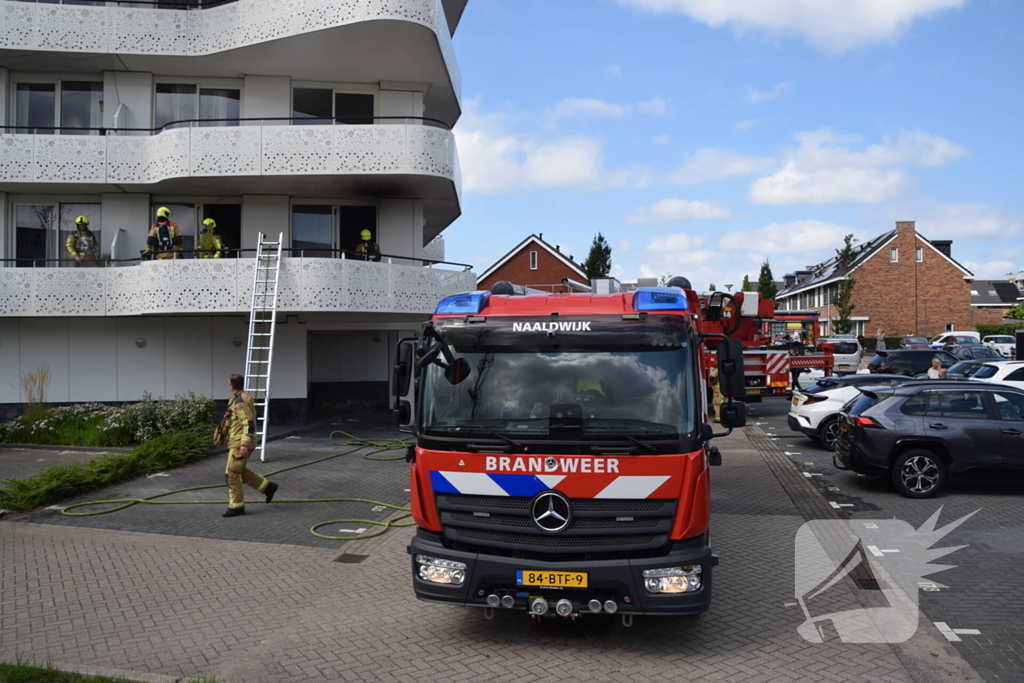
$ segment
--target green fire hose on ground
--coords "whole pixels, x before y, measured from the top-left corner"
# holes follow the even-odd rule
[[[273,504],[284,503],[341,502],[355,502],[375,505],[407,513],[384,521],[360,519],[341,519],[319,522],[310,528],[310,533],[319,538],[329,540],[352,540],[372,538],[383,534],[392,528],[415,526],[415,522],[402,521],[412,516],[409,508],[378,501],[358,498],[316,498],[312,499],[275,499]],[[268,478],[281,473],[338,458],[368,449],[362,458],[374,461],[392,461],[404,459],[409,442],[401,439],[368,439],[358,438],[344,431],[334,431],[329,437],[332,444],[349,448],[341,452],[279,469],[262,475]],[[213,484],[172,490],[144,498],[128,498],[82,502],[69,505],[62,510],[63,515],[74,517],[96,516],[116,512],[138,504],[169,505],[202,505],[219,504],[226,505],[227,501],[214,500],[204,501],[175,500],[171,501],[157,499],[180,493],[224,487],[224,484]],[[382,528],[370,533],[352,536],[332,536],[319,533],[317,529],[326,525],[341,524],[366,524]],[[116,503],[118,507],[92,512],[71,512],[74,508]],[[347,441],[339,442],[334,439],[337,434],[346,437]],[[384,456],[391,451],[403,451],[401,455]],[[262,501],[252,501],[258,504],[266,504]]]

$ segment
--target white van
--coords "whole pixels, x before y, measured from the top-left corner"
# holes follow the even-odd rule
[[[833,371],[838,375],[854,374],[858,371],[864,351],[858,340],[854,337],[828,337],[818,339],[816,346],[819,350],[824,342],[834,345],[834,364]]]
[[[963,343],[967,341],[971,341],[975,343],[981,343],[981,337],[978,332],[962,331],[950,331],[941,334],[931,339],[930,344],[931,348],[936,349],[940,349],[945,345],[949,343]],[[970,338],[969,340],[963,338]]]

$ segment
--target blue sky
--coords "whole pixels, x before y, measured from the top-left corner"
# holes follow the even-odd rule
[[[601,231],[613,246],[614,275],[624,280],[671,273],[690,276],[695,286],[738,284],[746,273],[755,281],[762,259],[769,257],[775,275],[826,259],[849,232],[864,240],[891,229],[895,220],[914,220],[925,237],[954,239],[953,255],[982,278],[996,278],[1024,268],[1024,200],[1021,189],[1024,40],[1024,2],[1007,0],[470,0],[454,40],[464,80],[463,117],[455,128],[464,178],[463,216],[445,232],[447,257],[482,270],[533,231],[582,260],[595,233]]]

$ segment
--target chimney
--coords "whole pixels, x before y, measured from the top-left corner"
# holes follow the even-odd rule
[[[939,251],[947,257],[951,259],[951,246],[953,242],[952,240],[931,240],[931,244]]]
[[[902,234],[905,232],[912,234],[916,233],[915,221],[896,221],[896,230],[897,234]]]
[[[543,233],[538,233],[538,239],[543,240]]]

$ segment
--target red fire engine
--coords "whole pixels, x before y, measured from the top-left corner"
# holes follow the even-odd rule
[[[710,550],[710,465],[721,464],[721,455],[709,443],[716,435],[708,421],[707,378],[709,356],[719,368],[720,387],[726,396],[744,396],[742,341],[725,333],[734,326],[716,302],[702,302],[684,279],[676,278],[665,287],[602,295],[587,293],[518,295],[510,284],[444,298],[418,338],[399,343],[394,379],[396,416],[401,428],[414,434],[417,442],[410,449],[411,507],[418,529],[409,546],[415,594],[424,601],[483,608],[489,618],[497,609],[520,610],[537,617],[619,613],[628,626],[634,615],[692,615],[708,609],[717,557]],[[745,406],[730,401],[722,406],[721,424],[729,430],[745,423]]]

